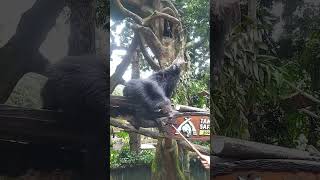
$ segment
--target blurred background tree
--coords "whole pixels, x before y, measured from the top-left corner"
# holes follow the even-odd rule
[[[255,141],[292,147],[300,147],[302,137],[306,137],[307,144],[319,148],[320,133],[319,124],[319,62],[320,50],[318,45],[320,24],[319,17],[320,3],[316,1],[305,1],[301,0],[287,1],[268,1],[264,0],[244,1],[239,1],[241,17],[239,23],[230,30],[225,39],[225,50],[224,63],[218,80],[211,92],[211,109],[214,128],[219,134],[234,137],[238,137]],[[256,11],[256,20],[252,15],[252,10]],[[255,4],[256,9],[252,9],[252,3]],[[217,61],[214,57],[210,63]],[[256,33],[251,30],[256,28]]]

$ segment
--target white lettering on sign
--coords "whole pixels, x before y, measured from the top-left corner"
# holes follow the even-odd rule
[[[210,135],[210,119],[206,118],[201,118],[200,121],[200,128],[199,135]]]

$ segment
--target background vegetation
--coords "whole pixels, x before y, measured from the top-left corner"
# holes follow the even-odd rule
[[[320,82],[319,65],[320,61],[319,35],[320,31],[319,4],[315,1],[292,0],[274,1],[258,0],[257,5],[257,39],[252,32],[254,21],[248,15],[248,1],[241,1],[241,23],[232,29],[226,41],[225,62],[219,83],[211,92],[213,117],[212,121],[216,123],[214,127],[218,134],[234,137],[239,137],[261,142],[305,149],[308,144],[320,148],[319,109],[319,99]],[[217,59],[211,59],[212,63]]]

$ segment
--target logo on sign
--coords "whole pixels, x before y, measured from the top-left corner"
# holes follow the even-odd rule
[[[194,135],[197,135],[197,132],[195,127],[191,120],[191,118],[187,117],[184,118],[185,120],[177,129],[188,138]],[[177,132],[174,134],[178,134]]]

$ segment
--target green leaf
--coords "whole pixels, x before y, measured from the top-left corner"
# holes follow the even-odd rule
[[[265,76],[264,78],[265,74],[264,71],[261,69],[259,72],[259,78],[261,83],[264,83],[264,80]]]
[[[225,51],[225,56],[232,60],[232,56],[229,51]]]
[[[215,103],[211,103],[211,104],[213,107],[214,113],[220,117],[220,118],[224,119],[224,117],[221,112],[219,108],[218,109],[218,105],[217,107]]]
[[[258,64],[255,62],[253,62],[253,69],[254,75],[257,81],[258,80],[259,82],[259,71]]]

